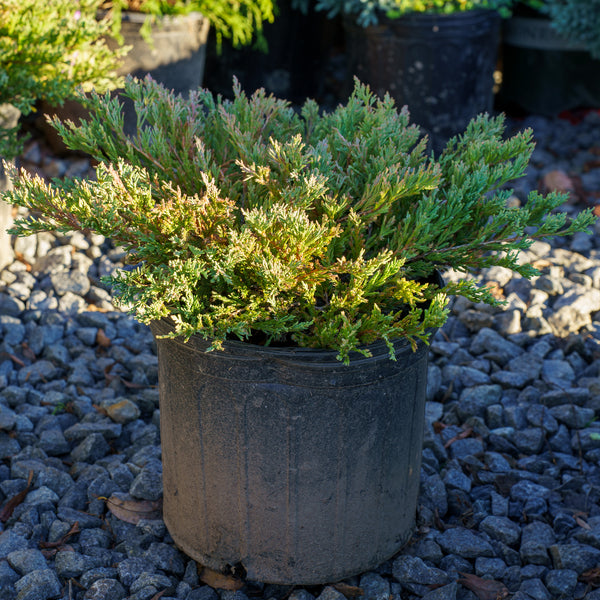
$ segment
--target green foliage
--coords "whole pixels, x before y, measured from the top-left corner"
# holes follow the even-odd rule
[[[383,14],[394,19],[410,13],[421,12],[448,14],[477,9],[485,9],[498,10],[501,15],[505,17],[510,16],[510,9],[515,0],[316,0],[316,9],[327,11],[330,18],[340,13],[356,17],[357,23],[363,26],[376,25]]]
[[[600,59],[600,0],[545,0],[544,6],[540,10],[552,19],[552,25],[557,31],[571,42],[583,44],[595,59]]]
[[[214,340],[213,348],[230,336],[263,343],[288,343],[338,349],[341,361],[373,340],[386,340],[393,356],[392,340],[404,337],[414,343],[445,322],[447,293],[459,294],[476,301],[496,302],[488,290],[466,281],[441,287],[435,271],[448,267],[467,271],[500,264],[529,277],[536,270],[517,261],[518,253],[538,238],[583,230],[595,220],[588,210],[567,225],[564,213],[548,214],[565,200],[564,196],[532,194],[524,208],[508,208],[505,184],[523,174],[533,147],[531,130],[504,140],[502,118],[478,117],[463,135],[453,139],[438,159],[425,153],[426,143],[404,109],[398,112],[391,98],[377,99],[358,81],[348,103],[326,114],[311,100],[297,113],[285,102],[259,91],[248,99],[236,83],[234,100],[226,101],[200,89],[187,99],[176,97],[149,79],[144,82],[126,81],[125,94],[134,100],[138,116],[138,134],[130,139],[123,133],[121,108],[116,100],[91,94],[92,119],[82,125],[54,122],[68,146],[90,153],[99,161],[96,182],[71,179],[49,183],[25,173],[13,178],[15,189],[4,198],[31,210],[31,217],[18,221],[13,232],[24,235],[42,231],[97,231],[125,247],[131,266],[110,279],[119,301],[132,308],[142,323],[169,316],[183,337],[198,333]]]
[[[263,22],[272,22],[274,18],[274,0],[120,0],[111,0],[104,4],[110,6],[115,25],[113,29],[113,35],[118,36],[121,20],[121,14],[123,10],[134,10],[149,14],[148,27],[157,16],[187,14],[194,11],[203,14],[209,21],[217,38],[217,43],[220,47],[223,38],[230,39],[233,46],[238,47],[250,44],[254,40],[259,48],[266,49],[266,42],[262,34]]]
[[[59,104],[67,97],[73,95],[76,88],[81,85],[89,89],[92,84],[101,91],[108,89],[116,83],[115,71],[117,55],[109,50],[101,38],[107,31],[110,24],[106,21],[98,21],[95,16],[100,0],[3,0],[0,6],[0,103],[11,103],[23,113],[31,112],[37,99],[45,99],[54,104]],[[14,156],[18,150],[15,130],[0,129],[0,156],[7,157]]]

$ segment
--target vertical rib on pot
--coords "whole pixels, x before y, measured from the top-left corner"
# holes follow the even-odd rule
[[[335,360],[336,352],[294,348],[267,348],[239,342],[225,343],[225,350],[205,353],[208,343],[196,335],[186,343],[176,339],[157,339],[158,352],[164,492],[164,519],[175,543],[193,559],[216,570],[241,563],[250,580],[289,584],[312,584],[333,581],[367,570],[393,555],[409,537],[414,523],[418,490],[426,388],[427,348],[422,343],[414,353],[406,342],[397,344],[398,361],[389,360],[386,344],[373,344],[373,358],[355,358],[348,367]],[[171,331],[167,321],[152,324],[155,337]]]

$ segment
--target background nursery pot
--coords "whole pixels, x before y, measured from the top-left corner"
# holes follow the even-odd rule
[[[500,105],[510,108],[518,107],[531,113],[552,116],[562,111],[580,107],[600,107],[600,60],[592,56],[583,42],[569,40],[558,32],[546,16],[530,11],[507,20],[504,26],[502,52],[503,78],[498,98]]]
[[[440,149],[450,137],[464,130],[471,119],[481,112],[490,112],[493,106],[493,76],[496,65],[501,18],[495,10],[470,10],[450,14],[410,13],[396,19],[380,18],[379,24],[363,27],[348,19],[344,20],[350,57],[351,72],[370,85],[378,95],[391,94],[399,106],[407,105],[413,121],[423,127],[431,135],[435,148]]]
[[[383,342],[371,345],[372,357],[355,356],[347,367],[336,360],[336,352],[301,348],[272,348],[239,342],[226,342],[224,351],[206,353],[209,343],[196,335],[186,343],[179,339],[159,339],[173,329],[165,319],[151,325],[158,347],[164,498],[163,518],[177,546],[200,563],[220,571],[241,564],[249,580],[286,584],[314,584],[333,581],[373,568],[394,554],[407,541],[414,525],[419,484],[427,369],[427,346],[420,341],[415,352],[404,339],[396,344],[397,361],[389,361],[389,350]]]
[[[186,93],[202,85],[206,53],[206,44],[209,28],[209,20],[198,12],[181,15],[165,15],[153,22],[147,37],[141,30],[149,16],[143,13],[125,12],[121,15],[121,27],[120,32],[125,46],[132,47],[122,60],[119,69],[120,76],[129,74],[141,78],[149,74],[157,81],[178,93]],[[116,49],[118,45],[115,40],[109,39],[108,45]]]

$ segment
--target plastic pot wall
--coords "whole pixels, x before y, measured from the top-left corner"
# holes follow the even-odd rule
[[[141,29],[148,15],[126,11],[122,16],[121,34],[124,39],[124,45],[131,46],[131,50],[123,59],[118,71],[120,75],[130,74],[136,77],[142,78],[149,74],[157,81],[178,93],[186,93],[201,86],[203,79],[206,54],[206,45],[209,27],[209,21],[199,13],[162,17],[153,24],[151,30],[151,44],[142,36]],[[116,41],[110,39],[106,41],[110,47],[117,47]]]
[[[151,28],[151,44],[146,40],[140,31],[148,15],[132,12],[123,12],[122,17],[121,34],[123,38],[123,44],[132,48],[121,61],[117,74],[123,76],[130,74],[141,79],[148,75],[166,87],[185,96],[192,90],[202,86],[204,74],[209,21],[199,13],[161,17]],[[56,115],[62,120],[70,119],[77,123],[89,116],[88,112],[79,102],[67,99],[62,106],[55,107],[42,103],[43,114],[35,123],[44,133],[53,150],[61,154],[67,152],[67,148],[52,126],[48,124],[44,115]],[[124,104],[124,130],[129,135],[135,134],[137,126],[137,119],[133,103],[130,99],[121,96],[120,101]],[[113,49],[120,46],[115,39],[106,38],[107,45]]]
[[[415,13],[396,19],[380,18],[380,25],[363,28],[348,20],[344,23],[347,33],[347,44],[350,58],[351,72],[381,96],[388,92],[400,107],[407,105],[411,115],[411,121],[418,124],[431,136],[434,147],[439,150],[451,136],[463,132],[470,120],[482,112],[490,112],[493,107],[493,77],[497,61],[500,26],[500,17],[494,10],[473,10],[445,15]]]
[[[583,46],[571,44],[560,36],[552,27],[548,19],[541,17],[513,17],[505,23],[503,31],[502,59],[503,71],[502,85],[498,97],[500,107],[509,110],[516,107],[529,113],[553,116],[563,111],[580,107],[600,107],[600,61],[593,59]]]
[[[374,567],[395,554],[407,540],[414,526],[419,485],[427,369],[427,347],[420,343],[415,353],[406,342],[398,343],[398,361],[390,361],[385,344],[374,344],[372,358],[356,357],[347,367],[335,359],[336,352],[305,349],[269,348],[238,342],[226,343],[224,351],[204,352],[209,344],[196,335],[187,342],[159,337],[172,330],[166,320],[152,324],[158,351],[165,522],[176,544],[197,562],[219,571],[241,566],[249,580],[283,584],[312,584],[332,582]]]

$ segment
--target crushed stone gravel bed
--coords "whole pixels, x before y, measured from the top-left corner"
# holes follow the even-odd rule
[[[196,563],[176,549],[157,508],[162,494],[156,354],[150,330],[114,307],[101,278],[120,266],[124,254],[101,236],[43,234],[14,241],[17,259],[0,273],[0,596],[4,600],[246,600],[250,598],[305,600],[341,600],[359,593],[367,600],[575,600],[600,600],[600,370],[600,226],[592,234],[534,244],[525,257],[537,265],[542,275],[529,281],[499,267],[483,271],[476,278],[494,285],[507,306],[501,309],[454,300],[448,322],[437,334],[430,347],[427,411],[417,529],[405,549],[373,571],[347,579],[344,586],[291,587],[248,582],[238,589],[213,588],[199,577]],[[522,201],[530,189],[562,187],[573,192],[567,213],[597,204],[600,194],[600,115],[591,112],[579,122],[535,117],[509,123],[513,129],[533,126],[538,144],[527,176],[515,184],[515,202]],[[81,157],[55,158],[39,139],[32,141],[21,158],[22,165],[45,176],[91,175],[90,161]],[[119,518],[130,505],[148,511],[135,525]],[[121,507],[109,506],[107,498],[123,499]]]

